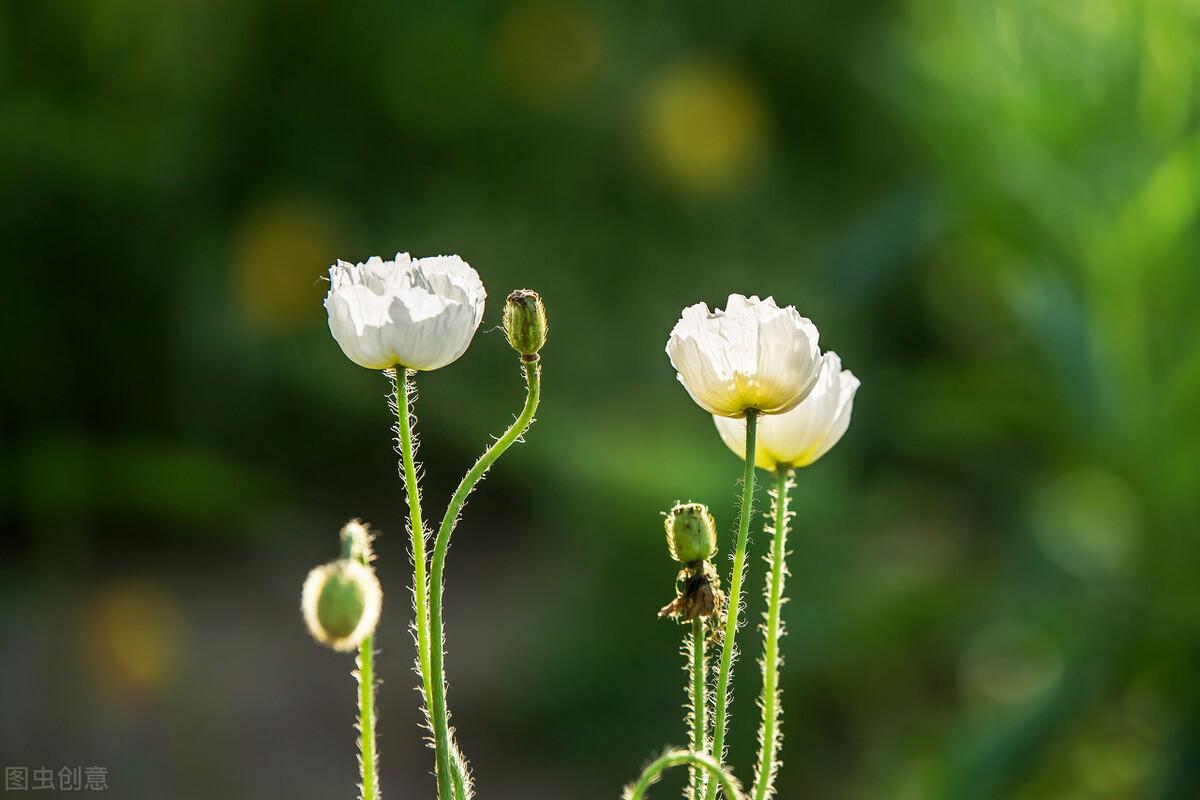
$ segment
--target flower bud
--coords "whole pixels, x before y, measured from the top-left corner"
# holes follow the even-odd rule
[[[548,335],[548,323],[544,304],[536,291],[521,288],[512,292],[507,298],[503,313],[503,326],[507,340],[512,348],[522,355],[523,360],[533,361],[545,343]]]
[[[346,523],[338,534],[342,544],[342,558],[348,558],[369,565],[374,559],[372,544],[374,536],[368,525],[359,519],[355,518]]]
[[[349,651],[357,648],[364,638],[373,634],[380,615],[382,598],[381,588],[373,570],[357,560],[341,559],[313,568],[305,581],[302,594],[302,608],[307,626],[314,639],[338,651]]]
[[[715,520],[705,504],[698,503],[681,503],[674,506],[666,516],[665,527],[668,548],[672,558],[685,564],[701,561],[709,558],[717,552],[717,537]]]

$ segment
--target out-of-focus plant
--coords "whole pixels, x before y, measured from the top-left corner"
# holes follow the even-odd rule
[[[934,739],[949,768],[916,781],[922,793],[959,798],[1054,797],[1088,784],[1096,796],[1192,797],[1200,790],[1195,764],[1200,705],[1191,690],[1178,705],[1182,719],[1153,726],[1155,736],[1177,731],[1157,766],[1131,785],[1104,784],[1102,758],[1081,758],[1078,776],[1054,754],[1097,733],[1088,722],[1111,715],[1114,696],[1180,697],[1195,660],[1199,599],[1193,572],[1200,550],[1195,536],[1200,473],[1195,469],[1200,395],[1197,223],[1200,218],[1200,126],[1197,121],[1197,6],[1189,2],[935,3],[907,2],[871,83],[924,158],[923,174],[941,200],[940,254],[927,279],[939,333],[968,349],[960,374],[1004,376],[1029,411],[1002,419],[995,403],[978,403],[979,422],[1034,446],[1024,469],[1029,508],[1013,516],[1058,572],[1045,581],[1022,580],[1018,596],[1037,612],[1039,626],[1064,628],[1051,642],[1065,650],[1062,674],[1006,718],[991,719],[968,736]],[[963,409],[999,386],[983,387],[970,380],[952,401]],[[971,647],[963,663],[975,664]]]
[[[315,640],[337,651],[358,650],[356,677],[359,684],[359,730],[360,790],[363,800],[379,797],[378,766],[375,729],[374,633],[381,614],[382,592],[372,566],[373,556],[370,530],[356,519],[344,526],[340,534],[342,549],[339,559],[311,570],[304,584],[302,594],[302,611],[310,632]]]

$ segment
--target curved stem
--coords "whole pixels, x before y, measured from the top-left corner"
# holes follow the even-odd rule
[[[379,800],[375,738],[374,688],[373,669],[373,656],[374,636],[369,636],[364,638],[360,645],[358,657],[359,701],[359,732],[361,792],[361,800]]]
[[[788,493],[791,483],[791,469],[780,467],[777,471],[774,495],[773,538],[767,587],[767,613],[764,631],[763,684],[761,700],[762,718],[759,737],[760,743],[760,759],[753,792],[754,800],[764,800],[773,794],[773,784],[777,769],[776,756],[780,739],[779,718],[781,711],[781,691],[777,685],[780,662],[778,644],[783,634],[781,619],[782,598],[786,573],[786,542],[789,513],[788,508]]]
[[[706,634],[703,620],[698,618],[692,622],[689,670],[691,679],[690,688],[691,713],[689,717],[691,728],[691,738],[692,750],[697,753],[705,754],[707,750],[707,721],[706,717],[708,697],[707,692]],[[706,773],[701,767],[694,765],[691,772],[691,800],[701,800],[705,791]]]
[[[712,779],[712,786],[720,786],[729,800],[745,800],[735,778],[727,772],[712,756],[686,751],[669,751],[646,767],[637,782],[625,790],[624,800],[641,800],[650,786],[655,783],[664,771],[672,767],[688,764],[697,766],[705,770]]]
[[[527,397],[521,413],[501,437],[484,452],[463,478],[453,496],[439,527],[434,546],[430,579],[430,632],[437,637],[438,646],[432,648],[431,657],[433,721],[439,780],[439,799],[452,800],[450,785],[445,785],[439,776],[454,775],[454,794],[460,800],[466,800],[465,777],[458,765],[451,771],[449,720],[446,699],[446,684],[444,670],[443,585],[445,561],[451,535],[468,496],[496,460],[522,435],[532,422],[540,397],[540,363],[525,361],[523,365],[527,384]]]
[[[401,454],[403,478],[409,510],[409,524],[414,572],[413,597],[418,654],[418,669],[422,682],[423,697],[426,705],[426,717],[430,716],[428,703],[431,695],[430,650],[430,637],[427,607],[428,593],[426,545],[420,500],[420,493],[414,457],[415,443],[411,413],[412,373],[405,371],[402,375],[398,368],[387,371],[394,384],[394,402],[397,420],[398,437]]]
[[[757,412],[751,411],[746,414],[746,442],[740,520],[737,540],[734,553],[723,645],[716,692],[713,745],[713,755],[722,764],[725,756],[725,738],[732,669],[736,646],[735,639],[739,623],[741,593],[755,480],[754,467],[756,448]],[[718,785],[711,781],[706,794],[707,800],[714,800]]]

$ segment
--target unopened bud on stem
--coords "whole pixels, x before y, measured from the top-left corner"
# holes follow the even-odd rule
[[[342,558],[356,560],[369,566],[374,559],[371,543],[374,537],[368,525],[356,518],[351,520],[341,529],[339,536],[342,542]]]
[[[380,616],[382,597],[380,585],[372,569],[358,560],[344,558],[313,568],[305,581],[302,594],[302,608],[309,631],[316,640],[338,651],[349,651],[357,648],[364,638],[373,634]]]
[[[665,526],[668,549],[673,559],[686,564],[708,559],[717,552],[717,536],[715,520],[705,504],[699,503],[675,504],[666,517]]]
[[[534,361],[547,340],[548,332],[548,323],[544,304],[536,291],[521,289],[512,292],[507,298],[503,314],[503,326],[506,337],[511,347],[519,353],[525,361]]]

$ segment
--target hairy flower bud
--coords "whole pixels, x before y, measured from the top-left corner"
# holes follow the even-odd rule
[[[364,638],[373,634],[380,615],[382,598],[381,588],[373,570],[357,560],[340,559],[314,568],[310,572],[304,584],[302,595],[302,608],[307,626],[314,639],[338,651],[355,650]]]
[[[532,290],[520,289],[508,295],[503,314],[503,328],[507,339],[511,347],[522,355],[523,359],[529,361],[535,360],[538,353],[545,343],[548,335],[548,323],[544,304],[538,293]]]
[[[367,524],[356,518],[346,523],[338,534],[342,544],[342,558],[349,558],[368,565],[374,560],[372,545],[374,535]]]
[[[672,558],[685,564],[705,560],[715,554],[717,549],[717,536],[715,520],[706,505],[699,503],[681,503],[675,505],[666,516],[665,527],[668,548]]]

